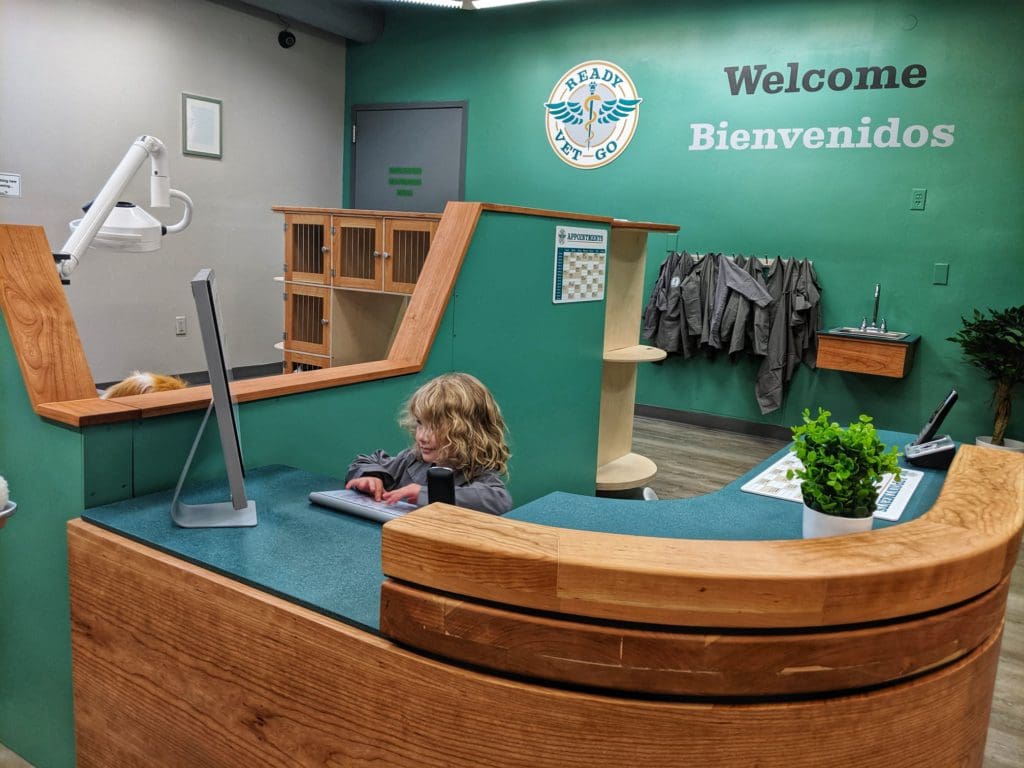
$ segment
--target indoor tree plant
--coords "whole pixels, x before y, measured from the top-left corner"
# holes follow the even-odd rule
[[[963,327],[953,336],[946,338],[960,345],[967,360],[983,371],[988,379],[994,382],[995,388],[993,395],[994,421],[991,438],[991,445],[1004,446],[1006,429],[1011,417],[1013,390],[1024,378],[1024,305],[999,311],[988,309],[988,317],[975,308],[972,320],[961,317]],[[1009,441],[1022,449],[1024,445],[1015,441]],[[978,439],[980,443],[989,442],[983,437]]]
[[[857,420],[845,428],[830,420],[831,413],[819,407],[817,417],[811,418],[809,409],[803,410],[803,423],[792,428],[796,456],[802,464],[802,468],[788,470],[787,477],[800,479],[804,508],[803,531],[805,539],[871,529],[878,494],[876,483],[887,473],[893,473],[896,479],[900,478],[897,449],[894,445],[888,450],[878,437],[870,416],[861,414]]]

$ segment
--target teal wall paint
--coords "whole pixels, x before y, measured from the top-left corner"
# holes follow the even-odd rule
[[[312,393],[249,404],[242,413],[242,426],[246,440],[246,462],[254,467],[279,463],[343,478],[349,464],[357,454],[383,449],[393,455],[410,444],[410,437],[397,424],[401,405],[430,375],[422,373]],[[254,432],[264,432],[262,441]]]
[[[130,423],[120,423],[92,428],[82,433],[84,458],[85,506],[92,507],[123,500],[132,496],[133,480],[132,432],[134,425]]]
[[[480,221],[454,292],[454,368],[472,373],[487,383],[502,409],[510,434],[511,459],[509,489],[517,506],[557,489],[591,495],[595,488],[604,309],[604,302],[552,303],[556,227],[560,224],[580,226],[579,222],[485,212]]]
[[[46,423],[33,413],[13,352],[6,322],[0,320],[0,394],[3,404],[0,426],[0,474],[9,482],[11,497],[19,506],[0,534],[0,741],[39,768],[62,768],[75,764],[71,695],[67,563],[65,523],[79,515],[84,505],[83,488],[82,437],[78,432]]]
[[[450,306],[442,318],[431,352],[423,370],[415,374],[286,397],[242,404],[240,421],[247,466],[282,464],[343,478],[349,464],[356,455],[382,449],[394,454],[410,445],[412,439],[398,424],[401,407],[415,389],[436,375],[451,370],[453,335],[452,311]]]
[[[382,448],[394,454],[410,444],[410,438],[397,424],[401,406],[418,386],[442,373],[459,369],[477,376],[493,391],[508,424],[511,451],[509,489],[518,505],[558,489],[590,494],[594,491],[604,309],[602,301],[557,305],[551,303],[556,219],[485,212],[477,228],[424,369],[419,374],[241,405],[240,419],[247,466],[282,463],[342,477],[353,456]],[[519,322],[479,323],[485,311],[499,317],[519,317]],[[163,488],[173,480],[162,477]]]
[[[349,48],[346,93],[349,104],[464,99],[469,102],[466,198],[679,223],[680,236],[651,236],[646,285],[651,286],[667,247],[813,259],[824,289],[825,326],[855,323],[871,311],[873,285],[882,283],[881,312],[892,328],[922,334],[913,372],[903,380],[799,369],[782,410],[761,417],[753,395],[754,363],[698,360],[640,367],[638,403],[785,425],[795,423],[803,407],[823,405],[845,420],[866,411],[885,427],[914,431],[952,385],[961,389],[961,400],[946,423],[956,439],[991,432],[990,386],[945,339],[974,307],[1006,307],[1024,302],[1024,216],[1024,141],[1019,127],[1024,119],[1024,6],[1017,2],[729,2],[562,3],[481,13],[402,10],[391,14],[381,41]],[[617,160],[596,170],[575,170],[555,157],[544,134],[542,106],[562,72],[587,59],[607,59],[626,69],[644,100],[635,138]],[[691,123],[728,121],[731,128],[857,125],[865,115],[875,128],[893,116],[907,124],[955,124],[955,142],[947,148],[688,151]],[[780,71],[790,62],[825,68],[922,63],[928,68],[925,86],[915,89],[730,96],[723,67],[762,63]],[[950,263],[949,286],[931,285],[933,263]],[[928,188],[926,211],[909,211],[912,188]],[[1019,393],[1010,435],[1024,435],[1024,411]],[[480,324],[508,323],[483,311]]]
[[[354,455],[382,448],[394,454],[409,445],[410,437],[397,424],[402,405],[417,387],[440,373],[461,369],[480,377],[491,389],[506,415],[512,451],[510,489],[519,504],[558,489],[593,494],[599,409],[604,302],[585,302],[554,305],[551,300],[556,227],[561,223],[580,224],[556,219],[485,212],[477,228],[424,369],[417,374],[238,405],[240,432],[247,467],[281,464],[342,477]],[[202,413],[195,412],[84,430],[90,497],[106,501],[154,492],[175,485],[202,419]],[[208,422],[188,476],[190,482],[224,476],[215,420]],[[519,317],[518,323],[480,323],[478,318],[487,311],[499,317]],[[123,474],[130,472],[132,493],[125,494]]]

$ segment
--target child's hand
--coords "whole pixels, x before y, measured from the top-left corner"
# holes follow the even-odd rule
[[[384,485],[381,477],[371,476],[365,476],[363,477],[355,478],[346,483],[345,489],[353,489],[365,494],[373,497],[375,501],[381,501],[384,494]]]
[[[406,501],[413,504],[417,503],[421,488],[420,484],[412,483],[400,488],[389,491],[383,494],[383,501],[388,504],[393,504],[399,501]]]

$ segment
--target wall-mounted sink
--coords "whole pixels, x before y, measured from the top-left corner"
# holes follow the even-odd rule
[[[853,336],[863,338],[873,338],[892,341],[897,341],[903,339],[910,334],[903,332],[882,331],[875,329],[862,329],[858,327],[838,327],[829,330],[829,332],[839,334]]]

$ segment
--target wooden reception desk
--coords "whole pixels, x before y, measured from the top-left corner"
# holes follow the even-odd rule
[[[917,520],[867,533],[819,540],[710,541],[634,536],[555,527],[434,504],[379,529],[296,502],[274,506],[274,492],[266,490],[263,545],[236,533],[210,532],[209,548],[188,531],[171,531],[160,507],[157,533],[146,533],[144,499],[69,524],[76,731],[80,766],[574,766],[944,767],[981,765],[1008,587],[1024,521],[1024,457],[963,446],[935,504]],[[383,575],[379,629],[336,608],[361,589],[344,579],[347,559],[372,546],[365,537],[380,536]],[[288,531],[297,525],[336,526],[316,533],[316,545],[289,555]],[[674,504],[685,515],[686,500],[634,503],[639,516],[647,504]]]

